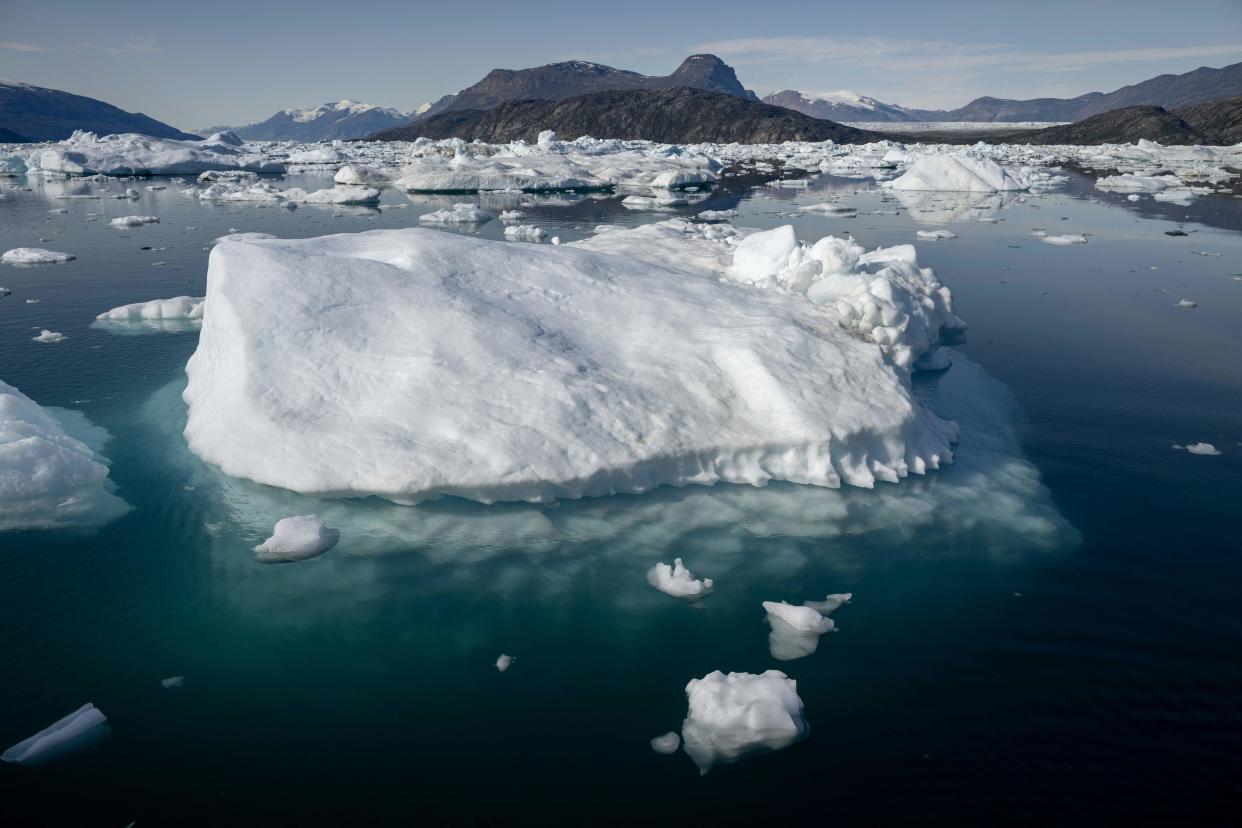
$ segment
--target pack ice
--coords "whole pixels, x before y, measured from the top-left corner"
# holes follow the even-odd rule
[[[202,334],[188,366],[186,436],[190,449],[228,474],[300,492],[341,496],[378,496],[406,504],[448,494],[480,501],[546,501],[723,481],[761,486],[774,479],[837,488],[842,482],[865,487],[933,469],[950,460],[956,426],[931,414],[912,398],[906,374],[843,321],[835,305],[816,305],[800,294],[731,283],[708,274],[568,247],[519,246],[421,229],[404,229],[296,240],[222,241],[211,253]]]
[[[116,134],[100,137],[91,132],[77,131],[69,138],[30,156],[31,173],[58,173],[70,175],[196,175],[207,170],[242,170],[271,173],[285,172],[283,164],[266,156],[259,148],[246,144],[231,132],[217,133],[202,141],[185,141],[158,138],[132,133]]]

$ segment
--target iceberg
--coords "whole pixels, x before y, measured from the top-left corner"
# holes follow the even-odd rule
[[[92,326],[115,333],[182,332],[197,329],[202,320],[204,297],[179,296],[174,298],[152,300],[119,306],[98,315]]]
[[[502,653],[496,660],[495,665],[496,669],[500,672],[506,671],[516,659],[513,657]]]
[[[714,582],[711,578],[698,579],[684,566],[681,558],[675,558],[673,566],[659,562],[647,572],[647,580],[650,585],[664,593],[679,598],[699,598],[711,592],[714,587]]]
[[[682,729],[685,751],[694,761],[703,775],[717,762],[733,762],[754,751],[784,749],[806,735],[809,729],[803,717],[803,703],[796,691],[796,682],[778,670],[768,670],[761,674],[712,672],[700,679],[693,679],[687,684],[688,710]]]
[[[0,261],[9,264],[43,264],[62,263],[74,260],[75,255],[38,248],[31,248],[27,247],[8,250],[0,257]]]
[[[985,193],[1030,189],[1030,180],[1024,180],[1020,172],[1008,169],[989,159],[959,154],[935,154],[921,156],[900,176],[893,180],[882,182],[879,186],[895,190],[944,191]]]
[[[679,734],[673,731],[660,735],[649,740],[653,751],[660,754],[670,755],[676,752],[681,744],[681,738]]]
[[[783,661],[790,661],[813,654],[817,649],[820,636],[836,629],[835,622],[810,605],[794,606],[784,602],[765,601],[762,605],[766,612],[771,631],[769,635],[769,650],[773,658]]]
[[[153,223],[159,223],[160,219],[156,216],[136,215],[115,218],[110,221],[110,225],[114,227],[123,227],[127,228],[140,226]]]
[[[504,228],[504,238],[520,241],[539,242],[547,237],[547,231],[542,228],[532,225],[510,225]]]
[[[449,224],[478,224],[485,223],[491,220],[492,216],[475,205],[467,203],[459,203],[450,207],[419,216],[419,221],[426,223]]]
[[[513,245],[423,229],[402,229],[294,240],[224,241],[211,250],[203,330],[188,366],[186,437],[191,450],[228,474],[304,493],[359,497],[372,495],[407,504],[447,495],[487,502],[551,500],[647,491],[661,485],[744,483],[760,487],[775,479],[826,487],[893,482],[949,463],[958,429],[915,401],[906,375],[892,366],[876,346],[849,333],[835,307],[818,306],[799,294],[755,288],[570,246]]]
[[[25,740],[13,746],[0,755],[0,761],[25,765],[39,765],[89,746],[110,732],[106,716],[92,704],[88,703],[77,710]]]
[[[59,332],[52,331],[48,329],[42,329],[39,334],[32,338],[34,342],[45,343],[58,343],[64,340],[65,336]]]
[[[89,132],[77,131],[70,137],[32,156],[31,173],[49,173],[84,176],[98,174],[113,176],[144,175],[197,175],[208,170],[237,170],[268,173],[284,173],[284,165],[267,157],[257,148],[249,148],[232,133],[218,133],[203,141],[184,141],[158,138],[132,133],[114,134],[101,137]]]
[[[281,519],[275,524],[273,535],[254,549],[256,560],[267,563],[292,562],[306,560],[324,554],[339,542],[340,534],[338,530],[328,528],[317,515],[300,515]]]
[[[92,425],[79,413],[43,408],[17,389],[0,380],[0,532],[24,529],[87,528],[100,526],[124,513],[129,507],[110,491],[106,461],[97,453],[107,438],[106,433]]]

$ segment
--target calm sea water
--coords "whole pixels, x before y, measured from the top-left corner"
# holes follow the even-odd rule
[[[110,433],[111,478],[132,511],[94,533],[0,533],[0,743],[7,747],[90,700],[109,716],[113,735],[88,753],[40,770],[0,766],[0,820],[6,824],[151,825],[199,824],[625,823],[766,818],[867,821],[1221,821],[1242,803],[1242,550],[1238,523],[1242,452],[1242,199],[1212,195],[1187,208],[1100,194],[1077,174],[1064,192],[1000,201],[935,193],[903,199],[862,182],[820,177],[809,191],[731,184],[690,208],[657,213],[624,209],[616,197],[528,198],[527,219],[571,241],[600,223],[629,224],[735,206],[742,227],[794,223],[803,239],[848,231],[866,246],[913,242],[915,230],[946,226],[960,238],[918,244],[922,263],[934,267],[971,327],[948,372],[918,378],[917,393],[963,427],[957,464],[939,473],[870,491],[828,491],[787,485],[685,489],[540,507],[319,501],[222,477],[185,450],[180,389],[197,334],[120,335],[90,327],[95,314],[125,302],[203,292],[209,241],[234,228],[294,237],[417,225],[417,215],[461,199],[385,196],[382,210],[211,205],[143,187],[140,200],[57,200],[56,195],[118,186],[21,180],[0,207],[0,249],[37,245],[78,255],[69,265],[0,269],[0,376],[42,404],[80,410]],[[715,669],[758,672],[772,666],[797,679],[811,735],[791,748],[700,773],[685,755],[657,756],[647,740],[681,725],[687,681]],[[761,600],[806,600],[845,590],[856,594],[812,656],[785,663],[771,658]],[[340,546],[318,560],[276,567],[254,563],[250,550],[281,516],[309,511],[343,531]],[[718,589],[700,608],[672,600],[645,585],[644,571],[677,555]],[[857,219],[781,215],[828,197],[860,208]],[[119,231],[106,220],[131,213],[160,215],[161,224]],[[1052,247],[1030,233],[1090,233],[1089,245]],[[1171,445],[1211,441],[1222,456],[1193,456]],[[289,176],[289,186],[330,186],[329,176]],[[31,342],[41,327],[66,334],[58,345]],[[492,666],[501,651],[518,659],[503,675]],[[159,679],[184,674],[185,687],[165,691]],[[499,239],[498,221],[476,231]]]

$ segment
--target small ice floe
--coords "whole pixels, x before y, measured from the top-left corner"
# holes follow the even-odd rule
[[[161,680],[161,686],[166,689],[172,689],[181,688],[184,684],[185,680],[185,676],[172,676]]]
[[[25,302],[27,304],[37,304],[41,302],[41,300],[37,298],[30,299],[26,299]]]
[[[763,607],[767,613],[767,620],[771,629],[769,636],[769,649],[773,658],[783,661],[790,661],[810,655],[816,651],[820,636],[835,629],[835,622],[810,606],[794,606],[784,602],[763,602]]]
[[[820,213],[828,215],[851,216],[856,214],[857,208],[852,206],[830,203],[819,203],[808,205],[800,206],[799,209],[804,212],[809,212]]]
[[[1054,245],[1063,246],[1082,244],[1087,244],[1088,240],[1086,236],[1082,234],[1048,234],[1042,230],[1035,234],[1039,239],[1045,243]]]
[[[466,203],[454,204],[451,208],[443,209],[419,216],[420,221],[426,223],[457,224],[481,224],[491,220],[492,216],[475,205]]]
[[[495,666],[498,671],[503,672],[509,668],[516,659],[516,658],[503,653],[496,659]]]
[[[672,566],[659,562],[648,571],[646,577],[649,584],[665,594],[680,598],[700,598],[711,592],[714,587],[714,582],[711,578],[698,579],[684,566],[681,558],[676,558]]]
[[[53,331],[46,329],[42,329],[39,335],[32,338],[34,342],[47,343],[52,344],[61,342],[66,338],[62,333]]]
[[[68,208],[54,208],[49,210],[48,209],[49,214],[57,215],[62,214],[68,214]]]
[[[653,751],[657,753],[667,755],[675,753],[681,745],[681,737],[677,732],[671,731],[667,733],[650,739],[650,744]]]
[[[543,240],[547,237],[547,232],[542,228],[532,225],[523,225],[511,225],[504,228],[504,235],[506,239],[517,241],[539,242]]]
[[[518,210],[504,210],[499,215],[499,219],[503,222],[518,222],[525,218],[525,213]]]
[[[159,223],[159,217],[146,215],[132,215],[112,219],[109,224],[114,227],[135,227],[155,223]]]
[[[68,262],[75,259],[75,255],[52,251],[40,248],[25,247],[8,250],[0,257],[0,261],[9,264],[47,264]]]
[[[1126,196],[1126,200],[1132,202],[1136,202],[1141,200],[1141,196],[1135,193],[1132,193]]]
[[[808,733],[808,727],[803,717],[803,704],[796,690],[796,682],[778,670],[768,670],[761,674],[712,672],[700,679],[693,679],[687,685],[688,709],[682,731],[686,752],[694,761],[703,775],[716,763],[735,761],[754,751],[784,749]]]
[[[201,322],[204,306],[204,297],[181,296],[168,299],[161,299],[129,304],[117,307],[100,314],[96,318],[96,322],[113,324],[178,322],[187,328]]]
[[[360,186],[382,186],[389,183],[387,176],[372,167],[359,164],[346,164],[340,168],[334,176],[334,182],[341,185]]]
[[[803,601],[804,606],[809,607],[824,615],[828,615],[845,604],[849,603],[852,599],[852,593],[838,593],[834,594],[828,594],[823,601]]]
[[[24,765],[36,765],[44,763],[89,746],[109,733],[106,716],[92,704],[88,703],[77,710],[25,740],[13,746],[0,755],[0,761]]]
[[[130,188],[121,193],[117,193],[111,194],[111,197],[117,199],[127,199],[131,200],[140,198],[140,193],[135,189]]]
[[[550,243],[554,246],[558,246],[562,243],[559,236],[554,236],[550,239]]]
[[[160,184],[154,184],[152,185],[147,185],[145,189],[152,192],[165,190],[167,186]]]
[[[256,561],[267,563],[295,562],[315,557],[324,553],[336,545],[341,537],[338,530],[328,528],[317,515],[303,515],[283,518],[275,524],[273,536],[254,548]]]
[[[12,293],[11,289],[4,287],[0,287],[0,298],[8,297]]]
[[[1183,298],[1177,302],[1177,307],[1185,309],[1193,309],[1198,307],[1198,302],[1193,300]]]
[[[1191,454],[1203,456],[1217,456],[1222,453],[1213,444],[1205,442],[1199,442],[1187,445],[1173,444],[1172,448],[1176,450],[1184,450]]]
[[[696,217],[699,221],[706,222],[713,222],[730,221],[738,215],[738,211],[733,209],[727,209],[725,210],[707,210],[699,212]]]
[[[685,206],[689,203],[686,198],[673,195],[654,195],[650,196],[636,195],[629,195],[621,201],[622,205],[628,208],[643,209],[655,209]]]
[[[948,230],[940,229],[935,230],[920,230],[916,231],[916,237],[921,240],[940,240],[957,238],[957,235]]]

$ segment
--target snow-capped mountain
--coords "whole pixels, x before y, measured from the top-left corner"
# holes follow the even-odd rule
[[[363,138],[378,131],[404,124],[416,115],[418,111],[404,112],[396,109],[347,100],[343,100],[303,109],[285,109],[262,122],[229,128],[245,140],[293,140],[310,142],[324,140]],[[219,131],[222,127],[212,127],[202,132]]]
[[[814,117],[841,122],[848,121],[877,122],[922,121],[917,112],[899,106],[882,102],[876,99],[848,91],[814,94],[804,93],[793,90],[785,90],[764,97],[763,102],[795,110]]]

